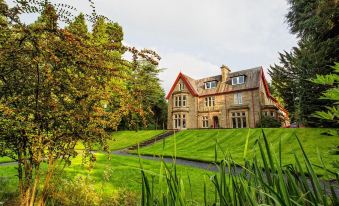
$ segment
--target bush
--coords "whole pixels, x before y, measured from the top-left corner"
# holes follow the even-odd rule
[[[274,118],[275,117],[267,116],[262,116],[260,121],[257,123],[256,127],[261,128],[277,128],[281,127],[281,122]]]
[[[136,205],[136,195],[130,191],[124,190],[117,190],[112,193],[114,194],[106,195],[102,194],[102,191],[97,191],[94,186],[94,182],[90,178],[82,176],[78,176],[73,179],[60,179],[56,180],[49,186],[49,190],[47,200],[47,205],[60,205],[71,206],[75,205],[90,206],[100,205],[109,206],[125,205],[127,206],[132,205]]]

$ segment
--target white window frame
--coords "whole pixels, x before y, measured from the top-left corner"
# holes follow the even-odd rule
[[[182,107],[186,107],[187,105],[187,96],[186,95],[182,95]]]
[[[184,83],[179,83],[179,91],[183,91],[185,87]]]
[[[235,77],[232,78],[232,85],[237,85],[244,84],[245,80],[245,76],[243,75]]]
[[[209,89],[216,88],[217,84],[217,81],[208,81],[210,82],[205,82],[204,85],[205,85],[205,89]]]
[[[242,93],[235,93],[234,96],[234,104],[241,105],[243,103],[242,98]]]
[[[202,127],[204,128],[208,128],[208,116],[203,116],[202,119]]]
[[[247,123],[247,116],[245,111],[237,111],[235,112],[231,112],[231,116],[232,128],[246,128],[248,126]]]
[[[188,104],[188,100],[187,95],[178,95],[174,96],[174,106],[177,107],[186,107]]]
[[[205,97],[205,106],[208,107],[214,107],[215,105],[215,96],[208,96],[210,97]]]

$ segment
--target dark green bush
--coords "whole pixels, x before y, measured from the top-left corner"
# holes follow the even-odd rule
[[[281,122],[274,118],[275,117],[267,116],[262,116],[260,121],[257,123],[256,127],[261,128],[277,128],[281,127]]]

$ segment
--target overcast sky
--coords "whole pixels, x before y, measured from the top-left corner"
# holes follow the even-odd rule
[[[159,66],[166,69],[159,77],[166,92],[170,89],[171,85],[180,71],[194,78],[200,78],[220,74],[220,65],[225,64],[233,71],[259,66],[263,66],[266,70],[270,65],[278,62],[278,51],[289,50],[296,45],[296,37],[290,33],[285,18],[288,9],[287,0],[159,0],[94,0],[98,14],[104,15],[123,26],[125,43],[140,48],[149,48],[155,50],[162,58]],[[62,1],[89,13],[90,7],[87,0],[70,0]]]

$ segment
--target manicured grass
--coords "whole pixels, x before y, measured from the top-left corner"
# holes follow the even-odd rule
[[[211,162],[215,160],[215,146],[217,141],[220,146],[217,150],[218,160],[220,160],[224,157],[224,153],[232,156],[234,160],[241,164],[244,162],[244,151],[246,139],[249,129],[220,129],[218,130],[190,130],[182,131],[173,136],[168,138],[162,142],[146,147],[140,149],[141,154],[154,155],[176,156],[178,157],[196,160],[207,161]],[[299,157],[301,153],[295,135],[299,137],[306,152],[312,163],[320,165],[320,161],[318,155],[318,150],[321,155],[325,163],[330,169],[334,169],[331,164],[333,161],[338,159],[338,155],[330,154],[330,150],[339,144],[339,136],[328,136],[323,133],[329,129],[311,128],[298,128],[296,129],[285,128],[263,129],[268,139],[272,149],[278,158],[278,151],[280,139],[281,139],[282,155],[282,163],[287,164],[294,163],[294,151]],[[263,135],[261,129],[250,129],[246,158],[251,160],[254,154],[259,154],[258,145],[254,142]],[[320,170],[317,170],[318,173],[323,174]]]
[[[0,157],[0,163],[14,162],[15,160],[12,159],[8,157]]]
[[[85,169],[82,163],[80,155],[72,161],[72,165],[65,170],[64,178],[69,178],[73,179],[77,176],[89,177],[93,182],[95,188],[98,192],[102,192],[107,195],[111,194],[120,189],[126,189],[135,193],[140,197],[141,189],[141,175],[139,159],[138,157],[123,156],[111,155],[109,160],[107,155],[97,153],[97,160],[92,170]],[[188,199],[191,199],[191,196],[188,177],[189,176],[192,187],[192,199],[198,202],[203,202],[203,182],[206,178],[208,193],[212,194],[213,188],[208,178],[215,173],[204,170],[186,166],[177,165],[177,169],[178,175],[182,178]],[[15,192],[17,183],[16,171],[14,166],[4,166],[0,168],[0,180],[4,180],[9,181],[10,185],[6,187],[6,192],[11,193]],[[144,169],[148,175],[155,174],[155,182],[159,182],[160,161],[142,160]],[[210,195],[210,199],[214,198],[214,196]],[[0,201],[1,199],[1,189],[0,191]],[[169,166],[172,165],[168,163]],[[160,189],[156,187],[155,189]]]
[[[111,151],[122,149],[126,148],[152,138],[165,132],[164,130],[142,130],[138,131],[121,131],[113,132],[112,135],[111,140],[107,141],[109,146]],[[78,144],[75,149],[84,149],[83,145],[82,144]],[[95,149],[99,149],[98,147]]]

